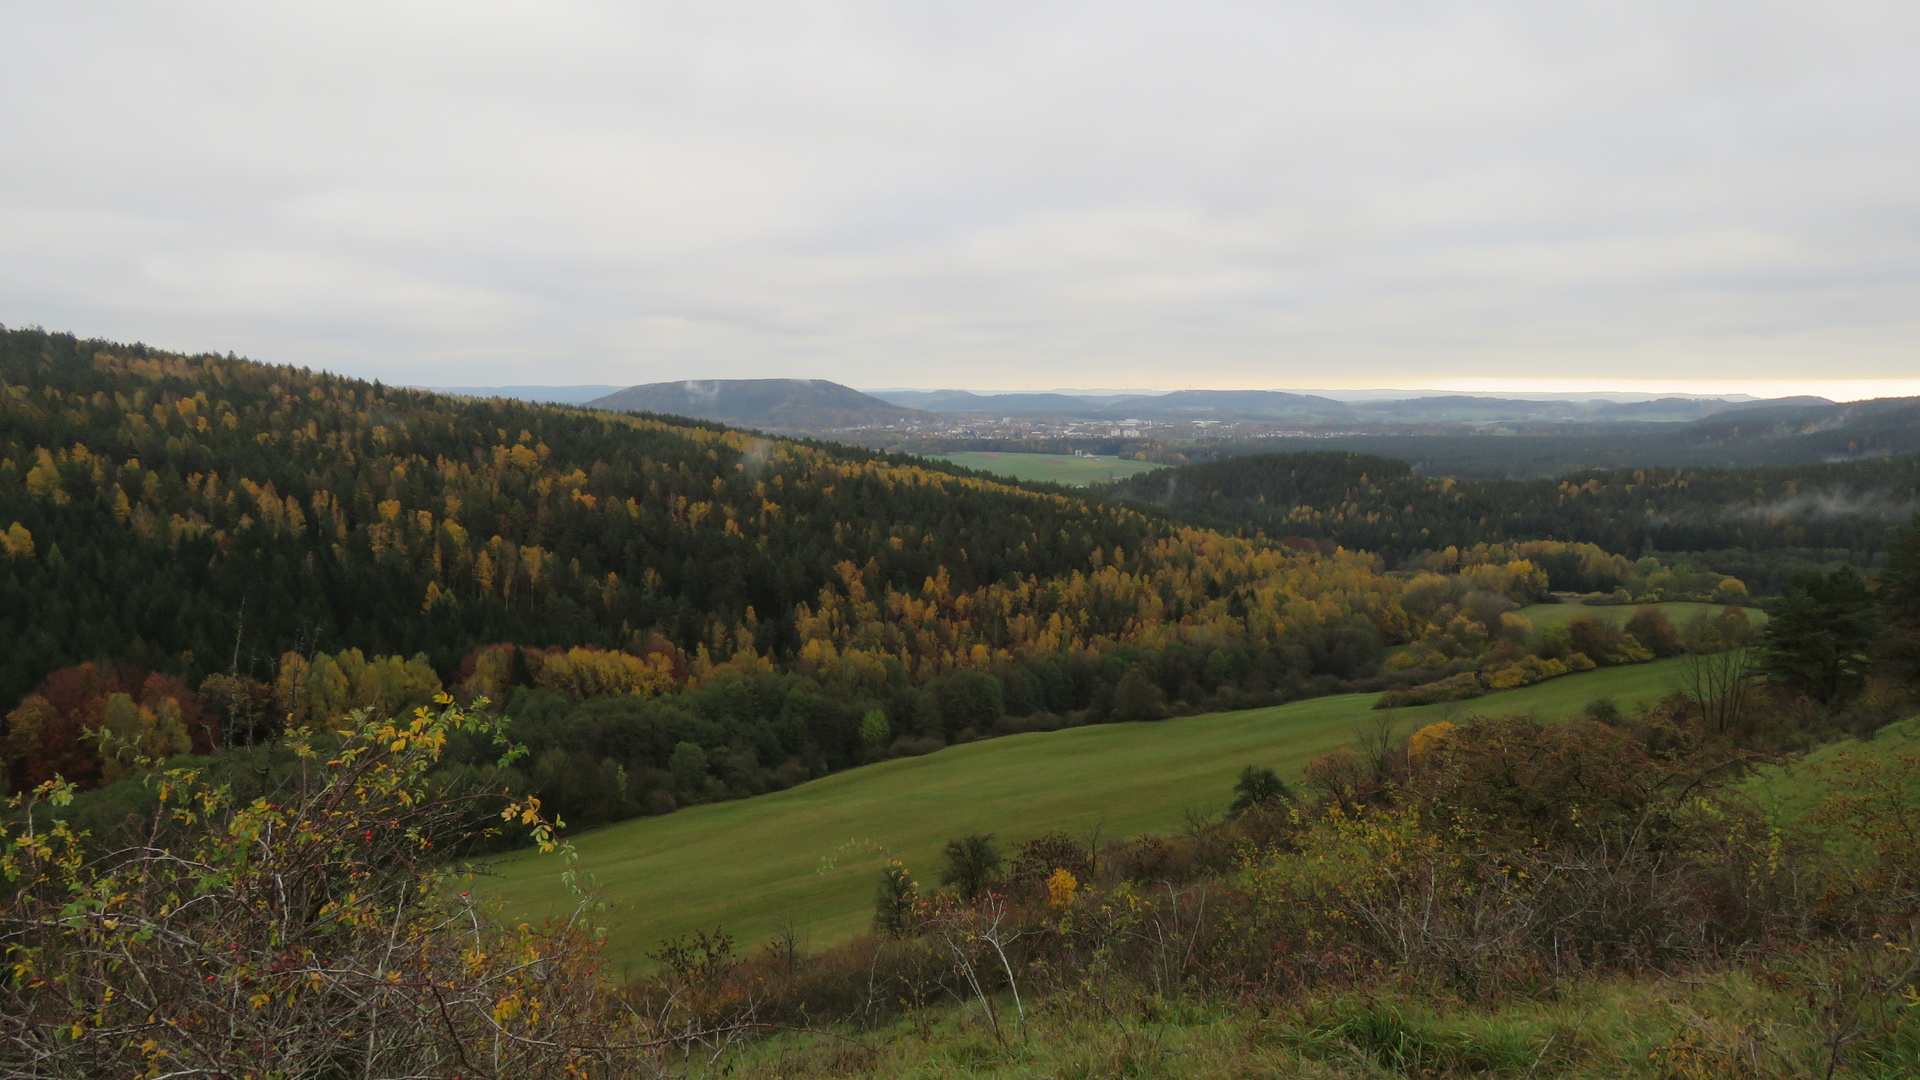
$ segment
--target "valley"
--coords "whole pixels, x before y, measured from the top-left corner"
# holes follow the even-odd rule
[[[1920,3],[1862,4],[230,4],[2,2],[0,204],[0,1080],[1920,1080]]]
[[[1108,840],[1181,830],[1188,812],[1217,816],[1229,802],[1235,777],[1248,764],[1270,767],[1295,784],[1309,759],[1352,743],[1363,729],[1386,719],[1400,736],[1440,719],[1462,722],[1469,716],[1532,712],[1549,721],[1578,713],[1591,699],[1610,698],[1627,710],[1678,690],[1680,661],[1668,660],[1577,675],[1461,703],[1376,712],[1373,694],[1336,695],[1271,708],[1006,736],[862,767],[770,795],[596,829],[574,837],[581,872],[591,876],[608,904],[609,954],[632,971],[647,968],[646,955],[668,938],[718,928],[736,936],[743,948],[753,948],[789,923],[817,948],[865,931],[872,918],[873,878],[887,853],[925,877],[938,866],[941,846],[952,837],[984,831],[1011,843],[1058,831],[1082,838],[1096,830]],[[538,919],[571,909],[556,858],[528,853],[495,862],[468,886],[503,900],[513,917]]]
[[[1592,427],[1632,462],[1698,446],[1766,449],[1766,467],[1638,465],[1517,479],[1431,472],[1446,454],[1398,457],[1222,436],[1148,447],[1111,431],[1082,441],[936,439],[919,410],[810,380],[653,384],[573,405],[408,389],[215,354],[186,355],[29,329],[0,331],[0,769],[6,786],[3,934],[17,973],[43,961],[103,1004],[77,1021],[32,978],[7,980],[0,1028],[114,1058],[160,1012],[207,1024],[239,999],[261,1029],[338,1041],[338,1002],[457,1058],[497,1035],[535,1060],[620,1044],[656,1064],[714,1038],[722,1063],[787,1075],[825,1040],[883,1039],[910,1072],[900,1032],[1019,1074],[1008,1025],[1068,1055],[1133,1039],[1080,995],[1127,1003],[1129,1031],[1220,1045],[1164,1019],[1170,1009],[1246,1039],[1241,1006],[1324,1011],[1272,1051],[1296,1066],[1383,1052],[1356,1031],[1380,1018],[1345,995],[1399,994],[1444,1063],[1520,1060],[1480,1043],[1468,1000],[1489,988],[1516,1001],[1531,1062],[1566,1044],[1570,1070],[1616,1060],[1535,1006],[1583,979],[1611,993],[1706,972],[1865,984],[1850,1061],[1899,1061],[1915,1031],[1883,1005],[1910,983],[1897,953],[1853,945],[1908,934],[1920,757],[1908,735],[1920,693],[1920,458],[1903,452],[1902,404],[1675,405],[1504,420],[1500,401],[1428,403],[1432,423],[1550,424],[1554,432],[1383,436],[1539,448]],[[1156,405],[1163,426],[1228,406],[1341,414],[1320,400],[1184,394]],[[1612,1013],[1640,1057],[1695,1053],[1655,1012]],[[1814,1030],[1770,997],[1738,1006],[1789,1034],[1780,1053],[1813,1061]],[[819,438],[877,418],[894,433],[874,447]],[[146,1005],[111,954],[170,995]],[[420,980],[362,979],[397,956]],[[101,917],[67,918],[75,894]]]

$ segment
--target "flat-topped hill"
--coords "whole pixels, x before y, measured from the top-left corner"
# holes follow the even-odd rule
[[[894,405],[831,381],[802,379],[749,379],[741,380],[694,380],[636,385],[590,401],[588,407],[610,410],[667,414],[715,421],[735,426],[774,431],[827,431],[840,428],[873,427],[928,417],[923,412]]]

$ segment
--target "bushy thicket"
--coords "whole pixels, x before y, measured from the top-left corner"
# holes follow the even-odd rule
[[[974,870],[942,874],[955,887],[936,891],[896,862],[883,871],[876,898],[876,933],[810,958],[794,955],[790,941],[741,957],[709,947],[705,967],[671,963],[640,992],[693,1009],[738,1010],[880,1027],[931,1002],[970,1008],[984,1034],[1013,1048],[1038,1016],[1099,1018],[1106,1033],[1133,1010],[1178,1011],[1180,1002],[1232,1002],[1263,1015],[1339,995],[1402,995],[1446,1001],[1549,999],[1573,983],[1736,970],[1779,990],[1801,1031],[1755,1031],[1761,1017],[1683,1024],[1658,1051],[1649,1075],[1894,1075],[1920,1064],[1920,1024],[1905,1005],[1920,993],[1919,864],[1906,830],[1920,815],[1920,751],[1906,741],[1823,774],[1834,792],[1805,821],[1778,821],[1744,796],[1743,780],[1769,756],[1715,731],[1695,703],[1682,696],[1632,715],[1546,724],[1521,716],[1433,726],[1401,739],[1376,736],[1314,762],[1305,799],[1249,770],[1230,815],[1196,822],[1184,834],[1096,844],[1057,833],[987,860],[975,849],[992,838],[959,838],[948,853]],[[964,890],[983,864],[1004,867]],[[1837,827],[1852,839],[1838,849],[1825,839]],[[1743,1054],[1767,1059],[1743,1073]]]
[[[495,743],[499,725],[443,701],[396,720],[359,714],[296,733],[281,760],[246,784],[188,767],[148,773],[145,819],[116,820],[106,835],[88,835],[73,818],[70,785],[53,781],[10,801],[0,834],[0,1074],[17,1077],[200,1076],[279,1078],[363,1076],[579,1076],[590,1070],[627,1073],[659,1043],[660,1032],[624,1008],[601,973],[593,927],[576,916],[537,927],[499,923],[466,892],[444,857],[505,819],[551,851],[551,832],[536,801],[512,802],[485,785],[447,783],[438,761],[450,736]]]

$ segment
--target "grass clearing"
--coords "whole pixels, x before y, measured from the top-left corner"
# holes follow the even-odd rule
[[[788,918],[817,948],[867,927],[876,870],[889,852],[931,886],[943,843],[957,835],[988,831],[1015,843],[1057,829],[1082,835],[1098,826],[1107,838],[1178,828],[1189,807],[1213,813],[1225,808],[1237,773],[1248,764],[1267,765],[1296,781],[1309,758],[1350,743],[1358,726],[1387,714],[1372,710],[1375,693],[1313,699],[1276,707],[1145,723],[1102,725],[997,738],[838,773],[782,792],[625,822],[573,837],[581,865],[603,887],[612,958],[635,965],[662,939],[697,929],[726,928],[744,945],[757,944]],[[1401,731],[1450,717],[1529,711],[1552,717],[1569,715],[1594,698],[1612,697],[1622,705],[1662,696],[1676,686],[1677,660],[1586,672],[1471,701],[1398,710],[1394,717]],[[518,916],[536,919],[571,906],[557,859],[527,853],[502,858],[473,886],[499,896]]]
[[[1577,603],[1535,604],[1520,608],[1516,613],[1527,618],[1537,630],[1563,625],[1580,616],[1592,616],[1614,625],[1624,624],[1642,604],[1589,606]],[[1702,614],[1711,618],[1724,610],[1724,605],[1702,602],[1675,601],[1647,605],[1662,611],[1676,628],[1683,628],[1690,619]],[[1763,609],[1748,606],[1745,610],[1753,628],[1765,625],[1767,617]]]
[[[1105,457],[1003,452],[959,452],[938,457],[961,467],[989,472],[1019,480],[1054,482],[1069,485],[1083,486],[1089,483],[1121,479],[1160,467],[1153,463]]]

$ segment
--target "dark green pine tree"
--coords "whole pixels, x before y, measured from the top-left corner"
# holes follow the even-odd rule
[[[1885,629],[1879,641],[1879,653],[1893,664],[1909,682],[1920,682],[1920,514],[1912,522],[1889,538],[1888,548],[1889,560],[1886,569],[1881,573],[1875,595]]]
[[[1849,566],[1828,575],[1801,575],[1771,607],[1761,643],[1762,666],[1769,678],[1817,701],[1830,705],[1855,693],[1865,681],[1879,624],[1872,592]]]

